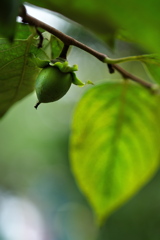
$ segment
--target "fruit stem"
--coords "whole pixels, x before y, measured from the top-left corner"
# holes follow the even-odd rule
[[[37,109],[40,104],[40,102],[37,102],[35,106],[33,106]]]
[[[61,52],[59,57],[65,59],[67,59],[67,55],[70,45],[64,44],[62,51],[63,52]]]
[[[37,28],[36,26],[36,31],[39,37],[39,39],[38,48],[42,48],[42,44],[44,39],[42,34]]]

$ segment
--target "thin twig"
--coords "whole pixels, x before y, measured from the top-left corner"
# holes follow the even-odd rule
[[[141,79],[140,78],[135,76],[128,72],[118,65],[112,65],[114,69],[118,71],[124,78],[133,80],[134,81],[142,85],[147,88],[149,88],[149,89],[153,87],[153,84],[145,81]]]
[[[97,58],[101,61],[104,62],[104,58],[105,60],[107,56],[104,54],[100,53],[97,51],[89,47],[73,38],[67,35],[45,23],[37,19],[26,13],[23,17],[20,12],[19,16],[22,17],[23,21],[23,22],[28,23],[33,26],[44,29],[45,30],[56,36],[58,38],[66,45],[70,45],[75,46],[91,54]]]

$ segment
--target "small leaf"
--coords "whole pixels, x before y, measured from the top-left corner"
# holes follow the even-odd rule
[[[52,54],[51,58],[53,59],[57,59],[55,58],[59,57],[61,51],[63,47],[63,42],[62,42],[57,38],[55,36],[51,35],[51,41],[50,39],[51,43],[51,50]]]
[[[107,83],[91,88],[82,98],[77,107],[74,115],[70,145],[70,154],[72,167],[74,174],[81,189],[84,193],[94,210],[97,216],[99,222],[101,222],[136,193],[145,184],[149,181],[159,166],[159,155],[160,151],[159,146],[160,139],[159,130],[159,124],[160,120],[159,113],[159,109],[160,101],[159,96],[151,94],[149,91],[139,86],[123,82],[121,83]]]
[[[156,54],[150,54],[148,55],[142,55],[142,59],[140,59],[141,61],[145,63],[152,64],[156,65],[160,67],[160,55]]]
[[[160,55],[156,54],[150,54],[152,55],[147,55],[149,56],[145,58],[141,61],[144,63],[144,66],[148,74],[150,75],[151,79],[159,84],[160,84]]]
[[[160,66],[149,64],[145,64],[145,67],[148,74],[150,75],[151,79],[159,84],[160,84]]]
[[[91,81],[89,80],[84,84],[88,84],[93,85],[95,84]]]
[[[62,52],[63,45],[60,40],[53,35],[48,32],[43,32],[42,35],[44,39],[43,40],[43,44],[42,42],[43,49],[49,57],[50,60],[53,59],[57,58],[60,54],[61,50]],[[38,38],[39,40],[39,37]]]

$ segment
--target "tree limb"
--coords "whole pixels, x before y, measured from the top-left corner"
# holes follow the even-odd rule
[[[108,58],[107,55],[106,55],[95,50],[82,43],[71,37],[65,34],[51,26],[27,14],[25,6],[23,6],[20,8],[19,15],[22,19],[22,21],[36,27],[37,28],[41,28],[47,31],[52,34],[58,38],[63,42],[66,47],[72,46],[75,46],[89,53],[104,63],[107,63],[109,70],[110,73],[113,73],[115,68],[123,77],[134,81],[138,83],[147,88],[152,88],[153,86],[153,84],[145,81],[129,73],[125,70],[119,66],[115,64],[111,64],[112,60],[113,59]]]

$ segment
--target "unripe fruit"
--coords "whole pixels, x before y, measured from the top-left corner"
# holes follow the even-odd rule
[[[35,107],[36,108],[38,107],[40,103],[45,103],[57,101],[65,95],[69,89],[72,83],[79,86],[84,86],[85,84],[77,78],[75,73],[78,69],[78,65],[69,66],[67,60],[63,58],[57,58],[50,61],[46,60],[42,60],[33,56],[33,60],[36,65],[41,68],[42,68],[41,72],[40,72],[36,81],[35,88],[38,100],[39,100]],[[90,83],[90,81],[87,82]]]
[[[47,67],[43,68],[37,78],[35,87],[37,96],[39,101],[35,106],[36,109],[40,103],[44,103],[53,102],[58,100],[64,96],[66,94],[70,87],[73,79],[72,74],[71,72],[63,72],[56,67],[48,65]]]

